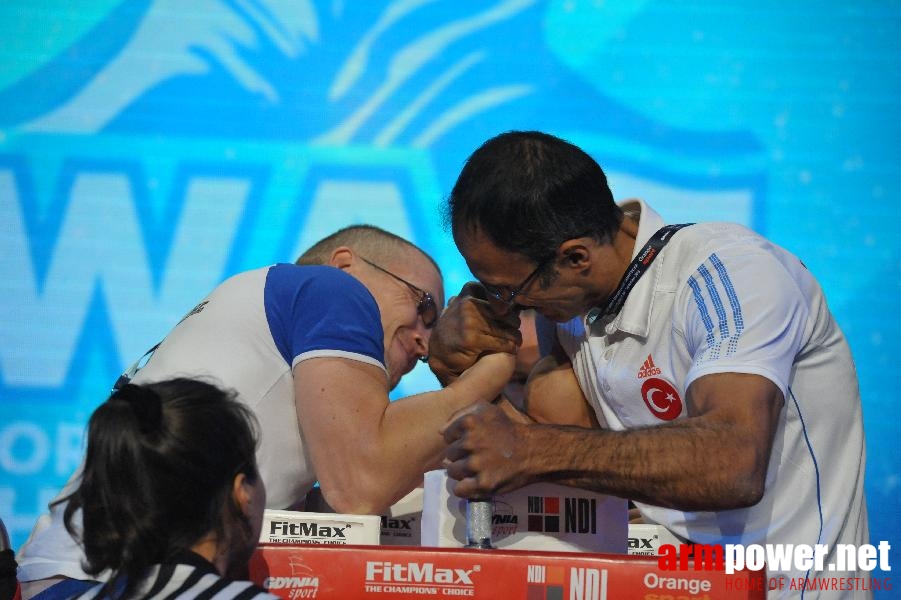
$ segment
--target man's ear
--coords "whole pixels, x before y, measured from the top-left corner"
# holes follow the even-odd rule
[[[591,260],[591,254],[585,242],[585,238],[575,238],[563,242],[558,249],[558,256],[563,257],[560,263],[564,268],[568,267],[578,270],[582,270],[589,267]]]
[[[326,264],[346,271],[354,262],[356,258],[356,254],[350,247],[344,246],[340,246],[333,251],[327,263]]]

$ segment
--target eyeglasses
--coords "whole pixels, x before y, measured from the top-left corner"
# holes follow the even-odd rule
[[[418,296],[417,307],[416,306],[417,313],[422,320],[424,325],[428,329],[433,328],[438,318],[438,309],[433,297],[429,292],[424,290],[361,256],[361,260],[380,271],[403,283]]]
[[[497,288],[483,283],[482,285],[488,293],[496,299],[508,305],[512,305],[516,296],[521,295],[547,264],[551,262],[554,258],[541,261],[538,265],[520,284],[509,291],[506,295]]]

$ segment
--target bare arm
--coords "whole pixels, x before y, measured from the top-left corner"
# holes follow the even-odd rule
[[[376,366],[344,358],[316,358],[300,362],[294,367],[295,399],[299,423],[326,501],[337,512],[378,514],[420,483],[423,473],[435,464],[444,449],[440,428],[455,412],[472,404],[492,401],[512,373],[513,357],[507,354],[492,354],[481,359],[446,388],[389,402],[387,381],[384,372]]]
[[[599,427],[593,411],[584,396],[568,361],[561,363],[551,356],[547,356],[536,364],[529,378],[524,399],[520,402],[505,396],[507,390],[497,403],[511,420],[521,423],[567,425],[589,428]]]
[[[444,430],[448,447],[448,474],[458,481],[454,493],[466,497],[509,491],[536,481],[553,481],[658,505],[685,510],[718,510],[745,507],[758,503],[764,489],[766,471],[783,399],[777,387],[766,378],[748,374],[728,373],[704,376],[693,383],[687,392],[688,418],[655,427],[616,432],[578,427],[514,423],[494,407],[486,407],[456,420]]]
[[[599,427],[592,409],[588,403],[577,380],[571,364],[558,345],[552,353],[544,357],[535,365],[527,383],[526,390],[525,412],[538,423],[546,424],[569,425],[587,428]]]

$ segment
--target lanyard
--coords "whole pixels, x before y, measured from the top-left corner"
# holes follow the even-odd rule
[[[589,325],[593,324],[596,320],[610,314],[615,314],[619,312],[632,289],[670,239],[675,232],[691,224],[692,223],[668,225],[659,229],[642,248],[629,265],[617,287],[604,305],[594,308],[587,314],[587,321]]]

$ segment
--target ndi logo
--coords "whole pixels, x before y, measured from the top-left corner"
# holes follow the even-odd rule
[[[565,568],[561,566],[554,566],[530,564],[527,568],[527,596],[529,599],[554,600],[564,598]]]
[[[570,598],[573,600],[606,600],[607,596],[607,589],[608,573],[606,569],[585,568],[579,567],[574,567],[570,569]]]
[[[560,532],[560,502],[559,497],[528,496],[527,502],[528,516],[527,530],[531,532]]]
[[[563,533],[586,533],[595,534],[597,530],[597,500],[593,498],[584,498],[564,497],[563,502]],[[560,497],[529,496],[527,501],[528,511],[528,531],[552,533],[561,533],[560,519]]]
[[[554,566],[529,564],[527,568],[527,586],[529,599],[554,600],[562,599],[565,595],[566,573],[566,568],[562,566]],[[587,567],[569,567],[569,590],[568,599],[573,600],[607,600],[608,574],[607,569],[599,569]]]

